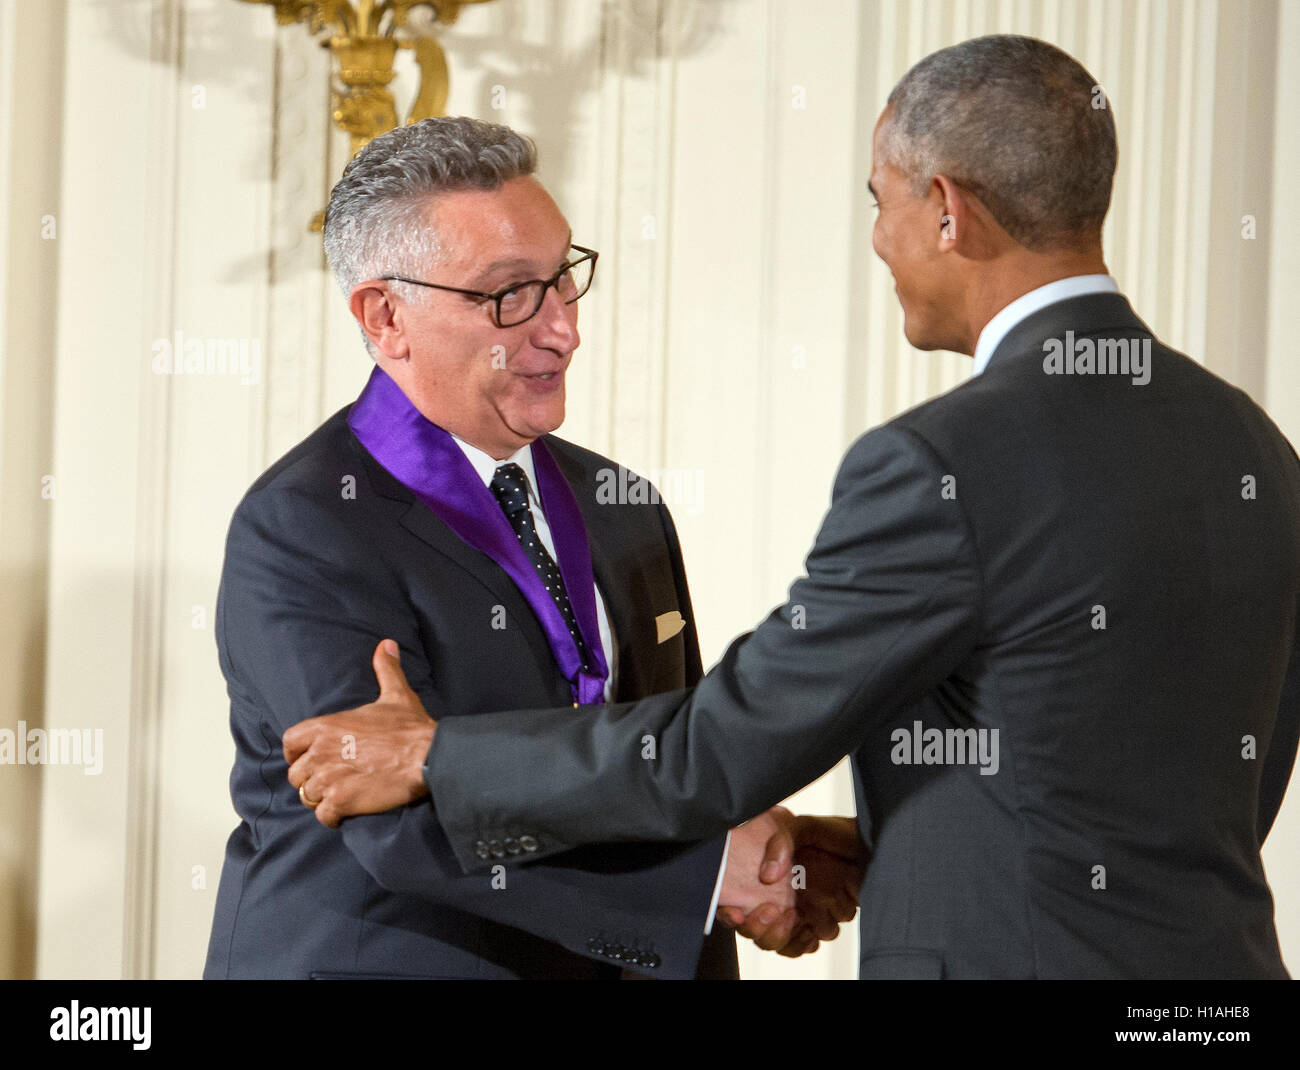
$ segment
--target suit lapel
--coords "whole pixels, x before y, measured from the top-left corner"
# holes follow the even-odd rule
[[[650,694],[658,650],[658,641],[651,610],[653,603],[644,573],[632,556],[620,552],[626,541],[622,531],[625,510],[618,505],[598,503],[595,496],[596,484],[580,463],[569,454],[563,441],[547,435],[546,444],[559,469],[573,490],[587,530],[594,576],[605,604],[618,652],[616,689],[612,694],[613,701],[627,701]]]
[[[620,552],[627,540],[623,530],[626,510],[617,505],[597,503],[595,481],[565,447],[564,441],[547,436],[545,440],[559,469],[573,491],[586,526],[594,576],[604,601],[618,651],[618,678],[613,700],[625,701],[651,694],[658,654],[658,640],[652,610],[654,602],[643,570],[633,556]],[[486,555],[466,544],[370,455],[355,437],[356,447],[375,494],[407,505],[398,521],[403,528],[482,584],[506,610],[509,619],[530,622],[520,630],[536,658],[549,672],[559,674],[546,637],[531,608],[508,575]]]
[[[408,489],[377,462],[354,436],[354,440],[373,489],[378,495],[408,506],[398,521],[402,527],[453,564],[471,575],[491,593],[498,604],[504,606],[509,620],[529,622],[530,626],[521,627],[520,631],[539,663],[550,673],[559,674],[547,639],[530,606],[508,575],[486,555],[466,544]]]

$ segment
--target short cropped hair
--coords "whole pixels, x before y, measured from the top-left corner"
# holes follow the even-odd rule
[[[408,274],[424,259],[438,255],[436,235],[431,234],[423,216],[432,198],[441,193],[467,189],[495,190],[511,179],[534,174],[537,158],[534,142],[505,126],[465,117],[442,117],[398,127],[372,140],[350,161],[331,193],[324,224],[324,247],[336,281],[346,296],[361,281],[389,274]]]
[[[944,174],[975,194],[1007,233],[1024,247],[1036,251],[1076,247],[1098,235],[1109,207],[1117,157],[1116,129],[1108,98],[1085,68],[1061,49],[1038,39],[1013,35],[994,35],[973,39],[931,54],[912,67],[890,93],[881,132],[881,156],[904,173],[915,196],[923,196],[935,175]]]

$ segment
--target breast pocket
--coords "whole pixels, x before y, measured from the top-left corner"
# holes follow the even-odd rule
[[[685,675],[685,620],[680,611],[676,609],[657,614],[654,621],[656,641],[656,690],[672,690],[686,686]]]

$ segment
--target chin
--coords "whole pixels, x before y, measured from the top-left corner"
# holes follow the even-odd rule
[[[556,407],[549,407],[544,411],[533,411],[528,413],[526,419],[521,421],[521,426],[528,427],[530,437],[535,438],[556,431],[562,426],[565,416],[564,405]]]
[[[909,320],[905,319],[903,331],[906,339],[910,346],[919,350],[925,351],[935,348],[929,342],[925,335],[917,328],[914,328]]]
[[[540,418],[539,425],[544,425],[546,433],[557,430],[563,424],[566,413],[564,398],[561,394],[557,404],[548,408],[547,412]]]
[[[909,319],[905,319],[903,331],[908,343],[914,348],[921,351],[950,350],[951,346],[948,340],[943,338],[933,331],[926,331],[923,326],[914,326]]]

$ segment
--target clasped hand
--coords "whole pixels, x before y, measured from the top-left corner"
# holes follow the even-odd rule
[[[717,918],[764,948],[792,958],[816,950],[821,941],[835,939],[840,925],[856,915],[864,858],[854,818],[795,815],[779,805],[732,831]]]

